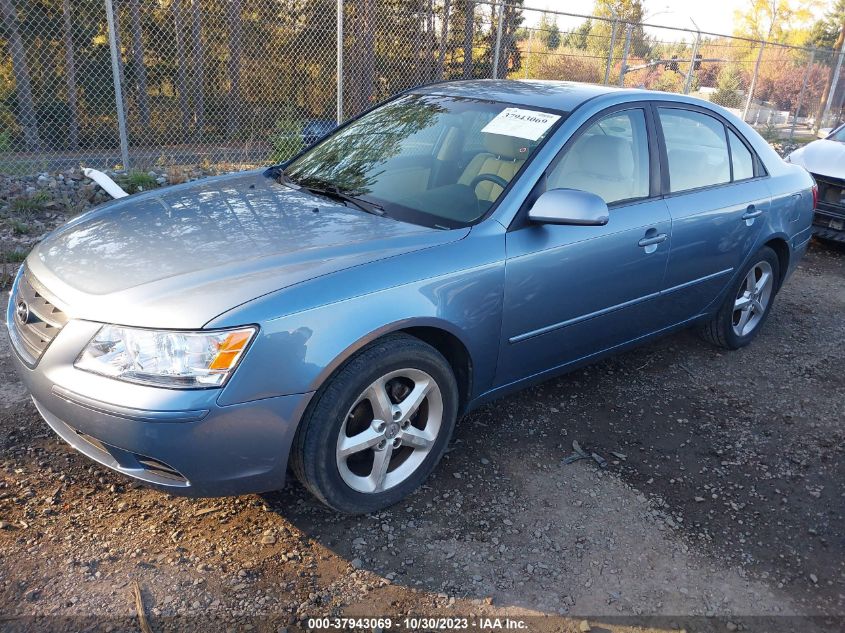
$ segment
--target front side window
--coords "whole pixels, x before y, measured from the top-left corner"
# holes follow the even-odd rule
[[[309,188],[341,192],[377,205],[392,218],[440,228],[452,228],[475,223],[485,215],[544,139],[553,131],[563,115],[534,108],[484,100],[433,95],[406,95],[368,113],[333,134],[292,162],[285,169],[286,177],[295,184]]]
[[[670,189],[672,193],[718,184],[730,182],[730,164],[724,125],[713,117],[693,111],[669,108],[659,108],[658,112],[667,150],[669,171]]]
[[[551,169],[547,177],[547,189],[568,188],[581,190],[596,194],[609,204],[620,201],[647,197],[649,193],[650,172],[647,130],[644,111],[639,108],[611,114],[592,124],[579,135],[571,146],[567,148],[557,164]]]

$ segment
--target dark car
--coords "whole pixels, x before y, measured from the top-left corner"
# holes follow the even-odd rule
[[[303,144],[306,146],[312,145],[335,129],[337,125],[336,121],[327,119],[310,119],[304,123],[302,131]]]

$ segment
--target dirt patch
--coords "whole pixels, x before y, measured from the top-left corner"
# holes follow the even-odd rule
[[[89,617],[118,629],[133,625],[132,580],[141,584],[145,608],[156,630],[223,629],[235,623],[265,631],[299,627],[315,615],[491,615],[529,618],[533,630],[577,631],[583,617],[597,630],[835,630],[845,615],[845,471],[843,453],[845,329],[845,252],[816,244],[779,296],[770,321],[752,347],[732,353],[717,350],[684,332],[484,407],[461,421],[449,453],[426,486],[404,503],[376,515],[348,518],[323,509],[294,482],[278,494],[209,500],[178,499],[138,485],[87,460],[55,438],[27,400],[11,371],[5,337],[0,345],[0,609],[7,625],[23,630],[83,627]],[[609,460],[606,470],[588,459],[564,465],[574,440]],[[815,621],[788,616],[818,616]]]

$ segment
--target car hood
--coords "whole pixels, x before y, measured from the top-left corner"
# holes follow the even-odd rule
[[[26,266],[73,318],[145,327],[168,328],[198,328],[223,312],[262,295],[342,269],[461,239],[469,229],[446,231],[417,226],[374,215],[281,184],[257,171],[218,177],[116,200],[77,218],[48,236],[29,255]]]
[[[802,166],[811,173],[842,179],[845,179],[845,143],[823,139],[811,143],[793,152],[789,157],[791,162]]]

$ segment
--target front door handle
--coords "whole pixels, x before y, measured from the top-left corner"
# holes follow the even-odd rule
[[[646,247],[655,246],[665,241],[668,237],[668,234],[662,233],[649,237],[645,237],[638,242],[638,246],[646,248]]]
[[[750,221],[752,222],[747,222],[749,226],[753,224],[753,220],[763,214],[763,210],[755,207],[753,204],[749,205],[745,213],[740,217],[745,221]]]

